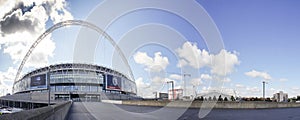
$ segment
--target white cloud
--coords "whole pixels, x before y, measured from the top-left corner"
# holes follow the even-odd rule
[[[31,66],[40,67],[44,66],[48,64],[48,57],[53,57],[55,48],[55,44],[50,38],[50,36],[47,36],[35,49],[32,54],[29,58],[27,64],[26,62],[26,66]],[[48,49],[45,49],[46,48]]]
[[[5,93],[9,93],[11,91],[11,87],[10,87],[3,83],[2,84],[0,80],[0,96],[3,96],[7,94]]]
[[[68,12],[66,8],[67,4],[65,0],[54,0],[50,2],[48,2],[48,3],[50,7],[49,7],[45,9],[49,9],[48,12],[49,10],[49,15],[55,24],[56,23],[63,21],[68,20],[74,19],[73,18],[73,17],[70,12]]]
[[[176,66],[180,68],[181,68],[187,65],[189,63],[185,60],[183,59],[179,59],[181,60],[178,60],[178,62]]]
[[[207,80],[212,80],[212,76],[211,76],[208,74],[201,74],[200,77],[191,79],[190,82],[191,85],[194,86],[198,86],[203,84],[204,82],[202,81]]]
[[[1,9],[0,13],[0,17],[2,17],[7,13],[11,11],[19,2],[19,0],[1,0],[0,3]]]
[[[4,1],[0,3],[6,5],[5,9],[1,9],[0,16],[2,18],[4,18],[0,20],[0,44],[5,54],[8,54],[15,64],[16,64],[22,60],[27,51],[40,34],[46,30],[46,21],[51,20],[55,23],[68,19],[73,19],[71,14],[66,8],[67,3],[63,0],[19,0],[17,1]],[[28,63],[25,65],[28,67],[38,67],[45,66],[48,62],[48,57],[53,56],[53,52],[55,48],[55,44],[51,39],[51,34],[49,34],[48,37],[43,40],[41,44],[39,44],[30,57]],[[28,11],[23,11],[28,8]]]
[[[261,72],[254,70],[247,72],[244,74],[250,77],[257,78],[263,78],[265,80],[270,80],[271,78],[271,77],[268,73],[264,72]]]
[[[12,87],[6,83],[12,83],[15,78],[15,73],[16,75],[17,70],[12,67],[9,67],[7,71],[3,72],[0,71],[0,90],[3,90],[6,92],[10,92],[12,89]],[[1,94],[4,95],[4,94],[5,93]],[[4,91],[0,91],[2,92]]]
[[[140,96],[144,96],[142,97],[148,96],[150,97],[151,96],[151,93],[150,96],[149,95],[149,88],[151,87],[149,83],[144,82],[143,78],[139,77],[139,78],[135,80],[137,87],[137,95]]]
[[[198,49],[197,44],[194,44],[190,42],[185,42],[182,46],[182,47],[177,49],[176,51],[181,59],[177,65],[179,67],[183,67],[187,65],[188,65],[196,69],[199,69],[208,65],[211,64],[211,57],[207,51],[205,49],[201,51],[202,50]]]
[[[185,42],[181,48],[176,49],[177,54],[180,58],[178,61],[177,67],[191,66],[196,69],[200,69],[201,68],[206,67],[211,69],[210,74],[202,74],[194,78],[188,79],[186,80],[187,84],[187,94],[194,94],[194,90],[193,86],[197,87],[204,84],[205,80],[214,80],[222,82],[229,82],[232,80],[226,76],[234,71],[234,67],[240,63],[237,56],[237,52],[229,52],[225,50],[221,50],[219,54],[209,54],[206,50],[202,50],[198,49],[196,44],[193,44],[189,42]],[[166,69],[166,68],[169,63],[168,58],[163,56],[160,52],[155,53],[154,57],[150,57],[147,53],[143,52],[137,52],[133,57],[134,61],[139,64],[143,65],[147,71],[154,72],[160,72]],[[176,88],[183,88],[182,76],[178,74],[171,74],[166,78],[155,76],[156,77],[151,76],[152,78],[147,81],[142,81],[148,83],[151,87],[147,88],[139,87],[139,91],[141,91],[142,96],[147,97],[153,97],[152,93],[157,91],[161,89],[162,85],[167,81],[174,81]],[[141,84],[142,87],[145,84]],[[152,75],[157,75],[156,73]]]
[[[167,81],[171,81],[171,80],[167,78],[164,78],[157,76],[153,77],[151,80],[151,84],[154,85],[161,85],[165,82]],[[172,79],[172,81],[173,81],[173,80]]]
[[[231,79],[229,78],[224,78],[223,77],[222,82],[231,82]]]
[[[235,87],[240,88],[244,88],[245,86],[241,84],[236,84]]]
[[[220,76],[225,76],[232,73],[234,69],[235,66],[240,64],[240,61],[238,60],[237,53],[235,52],[229,52],[223,49],[217,54],[211,54],[205,50],[206,49],[200,50],[197,46],[197,44],[189,42],[185,42],[182,46],[182,47],[177,49],[176,51],[178,55],[180,58],[177,64],[177,67],[183,67],[188,65],[196,69],[200,69],[206,67],[210,68],[212,74]]]
[[[201,78],[195,78],[190,81],[191,85],[196,86],[198,86],[202,84],[203,83]]]
[[[142,52],[137,52],[133,57],[135,62],[137,63],[145,66],[145,70],[146,70],[150,72],[159,72],[165,70],[167,66],[169,63],[168,59],[167,57],[163,57],[161,52],[157,52],[154,54],[154,58],[149,57],[147,54],[148,53]]]
[[[285,82],[289,80],[285,78],[284,78],[279,79],[280,82]]]
[[[137,86],[143,88],[149,87],[150,85],[144,82],[143,83],[143,79],[144,78],[140,77],[139,78],[135,80]]]
[[[181,80],[182,78],[182,76],[177,74],[172,74],[168,77],[172,79]]]
[[[1,80],[3,84],[3,81],[13,81],[16,73],[18,71],[12,67],[9,67],[7,71],[5,72],[1,72],[0,70],[0,82]]]
[[[237,53],[235,52],[229,52],[223,49],[224,50],[221,50],[219,54],[215,55],[212,55],[212,62],[213,60],[211,67],[211,73],[214,74],[221,76],[225,76],[232,73],[234,70],[234,68],[235,66],[240,64],[240,61],[238,60]]]
[[[151,78],[148,80],[144,79],[141,77],[140,77],[135,81],[137,86],[138,94],[140,96],[147,98],[153,98],[154,96],[153,92],[164,92],[163,90],[168,88],[168,83],[167,85],[166,81],[173,81],[175,85],[176,88],[178,86],[176,82],[176,81],[173,80],[169,78],[165,78],[157,76],[156,76],[152,78]]]
[[[201,74],[200,78],[204,80],[212,80],[212,77],[208,74]]]

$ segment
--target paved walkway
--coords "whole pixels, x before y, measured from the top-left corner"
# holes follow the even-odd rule
[[[94,116],[90,114],[90,113],[86,108],[82,102],[73,102],[73,103],[69,112],[68,116],[68,120],[97,120]]]
[[[177,120],[175,119],[184,120],[199,120],[198,115],[200,109],[190,109],[186,110],[181,108],[169,108],[153,107],[139,106],[119,105],[115,105],[106,103],[94,102],[74,102],[70,110],[68,120],[93,120],[97,119],[100,120],[163,120]],[[262,119],[267,120],[300,120],[300,108],[283,108],[279,109],[214,109],[202,120],[258,120]]]

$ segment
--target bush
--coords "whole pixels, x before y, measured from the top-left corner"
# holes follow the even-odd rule
[[[216,101],[217,100],[215,95],[213,98],[213,101]]]
[[[218,99],[218,101],[223,101],[223,99],[221,95],[220,95]]]
[[[228,98],[226,97],[225,96],[224,101],[228,101]]]
[[[231,96],[230,100],[231,98],[231,101],[236,101],[234,97],[235,96]]]

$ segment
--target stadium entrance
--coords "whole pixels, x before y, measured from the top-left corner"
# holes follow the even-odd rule
[[[99,102],[101,101],[100,96],[101,95],[89,94],[56,94],[55,96],[55,100],[64,100],[62,101],[72,100],[74,102]]]

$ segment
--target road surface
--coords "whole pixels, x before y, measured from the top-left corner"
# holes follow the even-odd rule
[[[199,109],[194,109],[174,108],[148,107],[144,106],[115,105],[106,103],[92,102],[74,102],[70,110],[68,117],[69,120],[97,120],[95,119],[102,120],[141,120],[139,119],[146,120],[172,120],[176,119],[183,120],[200,120],[198,116]],[[213,109],[208,115],[201,119],[201,120],[261,120],[261,119],[266,120],[300,120],[300,108],[283,108],[279,109]]]

